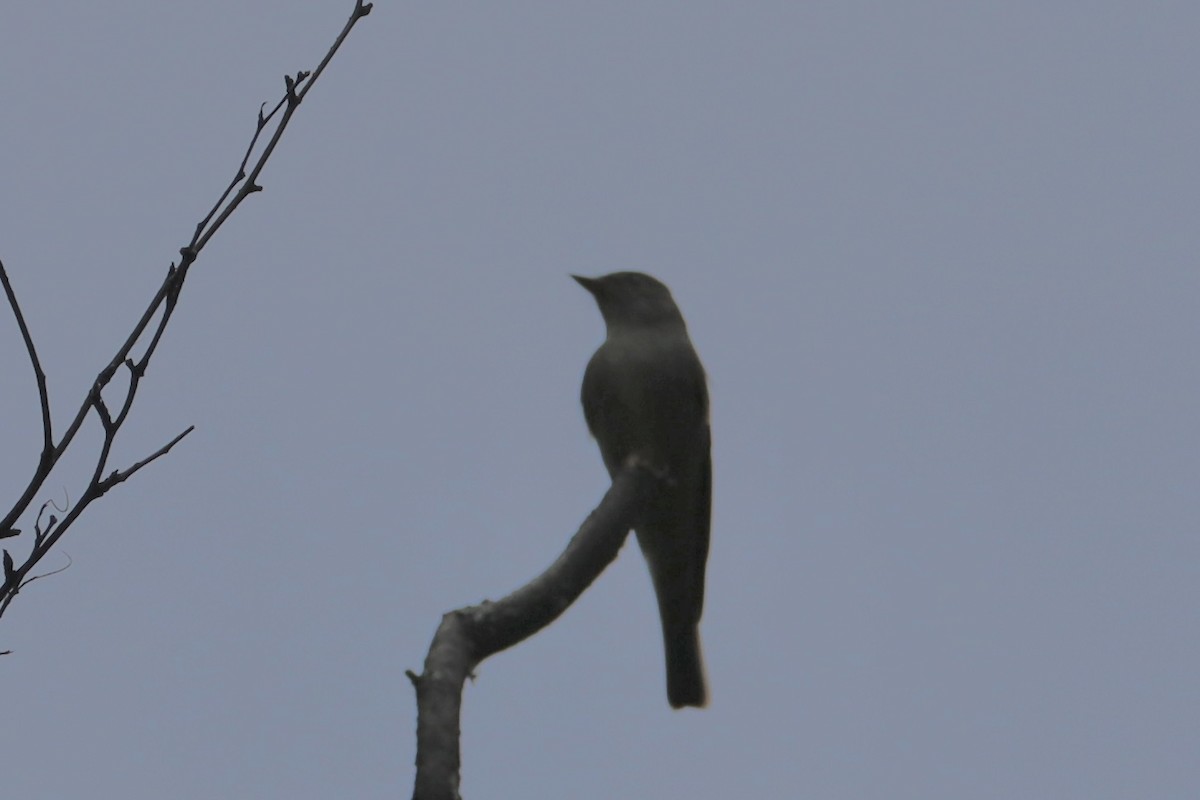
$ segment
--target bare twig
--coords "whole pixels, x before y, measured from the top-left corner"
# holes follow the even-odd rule
[[[42,504],[37,516],[34,527],[35,543],[35,547],[41,544],[45,537],[59,520],[54,514],[50,514],[47,523],[46,529],[42,530],[42,518],[48,508],[52,507],[59,513],[66,513],[70,506],[69,496],[65,501],[65,505],[61,508],[52,500],[48,500]]]
[[[148,464],[165,455],[180,441],[194,430],[194,425],[189,427],[153,453],[130,466],[124,470],[117,470],[112,473],[99,484],[101,492],[105,492],[114,486],[123,482]]]
[[[648,495],[659,478],[633,460],[614,479],[611,488],[556,561],[540,575],[501,600],[446,613],[432,641],[421,675],[406,673],[416,688],[418,707],[417,752],[414,800],[457,800],[460,775],[459,726],[463,683],[482,660],[522,641],[548,625],[581,595],[618,553]]]
[[[53,435],[46,376],[43,370],[31,335],[2,261],[0,259],[0,279],[22,335],[35,375],[42,415],[43,429],[43,450],[40,458],[46,459],[53,448]]]
[[[0,281],[3,285],[9,303],[19,327],[35,376],[42,416],[43,442],[42,450],[39,456],[39,464],[35,472],[39,471],[51,460],[54,449],[51,414],[46,377],[41,365],[36,348],[2,260],[0,260]],[[13,521],[6,518],[4,523],[0,523],[0,539],[14,534],[8,532]]]
[[[20,588],[23,588],[37,580],[63,572],[71,567],[73,562],[69,555],[64,552],[63,554],[67,561],[63,566],[45,573],[31,576],[23,581]]]
[[[134,327],[107,365],[100,371],[67,429],[55,443],[51,422],[46,380],[30,333],[4,268],[0,263],[0,278],[24,339],[37,381],[43,419],[43,449],[27,488],[0,522],[0,539],[20,534],[13,526],[26,510],[91,413],[95,414],[105,432],[90,480],[77,502],[56,525],[53,515],[43,532],[39,513],[32,550],[18,567],[5,550],[6,571],[0,589],[0,617],[5,612],[21,586],[29,584],[29,572],[46,555],[92,502],[168,452],[194,428],[190,427],[162,447],[127,468],[104,475],[116,437],[128,417],[140,383],[170,321],[189,270],[205,246],[248,195],[263,190],[257,181],[299,104],[339,49],[356,22],[371,12],[372,4],[356,0],[354,10],[316,70],[285,77],[286,93],[269,114],[258,113],[256,129],[236,173],[208,214],[196,226],[189,242],[181,248],[179,262],[168,267],[166,276]],[[130,380],[115,416],[102,396],[121,367],[129,369]],[[254,158],[261,137],[282,109],[268,142]],[[131,355],[157,318],[140,358]]]

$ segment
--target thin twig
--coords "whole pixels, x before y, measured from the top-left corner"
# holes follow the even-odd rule
[[[20,329],[35,376],[42,416],[43,444],[35,472],[35,476],[44,470],[48,473],[54,451],[51,413],[48,394],[47,381],[32,337],[2,260],[0,260],[0,281],[3,285],[7,299]],[[12,527],[20,513],[28,505],[28,501],[18,503],[19,510],[6,516],[0,523],[0,539],[18,535],[20,531]],[[37,488],[35,488],[27,493],[30,499]]]
[[[165,455],[180,441],[194,430],[195,425],[189,427],[153,453],[130,466],[124,470],[117,470],[112,473],[100,483],[102,491],[107,491],[116,485],[123,482],[140,470],[157,459]]]
[[[45,573],[32,576],[23,581],[19,588],[23,589],[36,580],[58,574],[68,569],[73,565],[73,561],[67,553],[63,552],[63,556],[67,558],[67,563],[63,566]]]
[[[41,365],[33,340],[2,261],[0,259],[0,279],[22,335],[35,375],[42,415],[43,431],[43,445],[42,458],[48,458],[53,448],[53,439],[51,415],[46,377]]]

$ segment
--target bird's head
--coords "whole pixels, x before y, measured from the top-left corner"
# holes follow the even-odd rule
[[[615,325],[631,324],[639,326],[649,326],[678,323],[682,324],[683,320],[667,286],[651,276],[637,272],[618,272],[594,278],[571,276],[593,295],[610,330]]]

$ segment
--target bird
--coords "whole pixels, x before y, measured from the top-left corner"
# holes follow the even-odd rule
[[[593,278],[571,275],[594,297],[606,325],[606,339],[587,363],[580,396],[587,426],[597,442],[608,473],[613,479],[632,457],[657,475],[656,489],[632,527],[649,568],[661,620],[665,654],[668,703],[674,708],[707,706],[708,695],[699,634],[704,598],[706,561],[709,547],[711,507],[711,442],[706,374],[688,335],[686,324],[667,286],[647,274],[625,271]]]

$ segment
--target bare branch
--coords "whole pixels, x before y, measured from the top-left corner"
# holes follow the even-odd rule
[[[632,459],[616,477],[599,506],[591,513],[556,561],[543,573],[503,599],[446,613],[433,639],[421,675],[406,673],[416,688],[418,706],[417,755],[414,800],[458,800],[460,761],[459,743],[461,696],[464,682],[482,660],[516,644],[547,626],[575,601],[617,555],[658,477]]]
[[[117,435],[127,420],[141,381],[170,321],[189,270],[201,251],[248,195],[263,190],[257,181],[300,103],[340,47],[357,21],[371,12],[371,4],[356,0],[353,12],[318,67],[311,73],[302,71],[286,79],[287,91],[270,112],[264,115],[261,106],[257,116],[256,128],[236,173],[208,214],[196,225],[189,243],[180,248],[180,261],[168,267],[167,274],[134,327],[107,365],[101,369],[70,424],[58,441],[54,442],[46,381],[33,342],[1,262],[0,277],[22,333],[36,375],[43,416],[43,452],[28,486],[0,523],[0,538],[14,537],[21,532],[12,526],[28,508],[56,464],[73,442],[86,419],[94,412],[104,431],[104,439],[97,454],[93,474],[79,500],[56,525],[53,515],[43,532],[39,513],[32,550],[24,562],[7,569],[0,593],[1,617],[22,585],[29,583],[28,572],[43,558],[92,502],[168,452],[194,428],[190,427],[154,453],[128,467],[103,477]],[[114,416],[103,396],[122,365],[130,371],[130,380]],[[264,133],[277,117],[277,122],[264,148],[253,157]],[[131,355],[140,342],[146,346],[138,360]],[[157,317],[147,343],[144,338]]]

